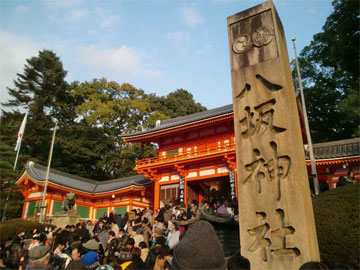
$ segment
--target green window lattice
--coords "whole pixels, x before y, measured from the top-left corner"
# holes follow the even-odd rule
[[[88,218],[89,216],[88,217],[89,213],[89,207],[80,205],[77,205],[77,212],[80,216],[82,218]]]
[[[99,218],[104,216],[104,212],[105,213],[107,212],[107,208],[98,208],[96,211],[96,219],[100,219]]]
[[[29,204],[27,216],[30,217],[34,216],[36,203],[35,201],[31,201],[30,203],[29,201]]]
[[[62,203],[61,201],[54,201],[53,210],[53,214],[54,214],[61,211]]]
[[[118,214],[119,215],[120,213],[123,218],[127,210],[127,207],[125,206],[123,207],[115,207],[115,211],[117,215]]]

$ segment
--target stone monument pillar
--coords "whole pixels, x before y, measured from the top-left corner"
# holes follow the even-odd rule
[[[272,1],[269,1],[234,15],[227,19],[232,82],[237,167],[238,171],[239,207],[241,254],[250,260],[251,269],[298,269],[305,262],[320,260],[307,172],[305,162],[304,148],[301,135],[299,116],[283,28]]]

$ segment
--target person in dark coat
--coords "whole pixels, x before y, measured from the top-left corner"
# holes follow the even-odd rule
[[[81,239],[81,243],[85,243],[91,239],[91,237],[89,231],[86,227],[86,225],[84,222],[81,226],[80,233]]]
[[[72,259],[73,259],[68,265],[66,268],[68,270],[83,270],[84,268],[84,266],[81,260],[81,255],[78,248],[74,248],[72,251]]]
[[[117,260],[115,258],[115,253],[117,250],[118,245],[118,241],[115,236],[115,233],[112,231],[110,231],[109,234],[109,240],[107,250],[108,250],[107,263]]]
[[[160,255],[161,248],[165,245],[165,238],[161,236],[157,237],[155,242],[152,247],[151,247],[147,258],[145,262],[146,263],[150,266],[151,269],[153,269],[155,265],[157,256]]]
[[[126,248],[127,243],[129,238],[129,236],[125,231],[124,229],[120,229],[119,232],[119,246],[120,250],[125,250]]]
[[[16,245],[15,244],[22,246],[20,247],[23,247],[23,244],[25,232],[23,230],[19,230],[21,231],[18,231],[17,235],[12,238],[12,245]]]
[[[133,249],[132,254],[132,263],[125,269],[130,270],[141,270],[150,269],[148,265],[142,261],[140,257],[141,255],[141,249],[136,247],[136,248]]]
[[[64,242],[68,244],[66,245],[71,245],[71,244],[73,240],[73,236],[70,230],[70,226],[68,225],[67,225],[64,230],[61,231],[59,235],[58,241],[60,242]]]

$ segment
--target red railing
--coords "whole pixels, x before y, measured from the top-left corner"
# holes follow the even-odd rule
[[[227,152],[235,150],[236,145],[233,137],[204,143],[195,145],[183,146],[181,151],[179,147],[178,152],[170,155],[166,154],[165,156],[156,157],[139,160],[136,161],[136,167],[139,168],[148,166],[155,165],[177,161],[196,158],[209,155],[213,155]]]

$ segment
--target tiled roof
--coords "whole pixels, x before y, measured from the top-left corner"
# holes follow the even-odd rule
[[[49,178],[49,182],[70,188],[81,191],[94,194],[117,190],[125,188],[132,186],[145,186],[152,183],[152,181],[145,177],[141,175],[137,175],[124,178],[102,181],[97,181],[81,177],[67,173],[54,169],[50,169]],[[28,162],[25,169],[25,172],[36,181],[44,182],[46,177],[46,173],[47,167],[41,165],[33,162]]]
[[[161,120],[160,125],[143,131],[127,134],[123,134],[121,138],[129,138],[147,134],[159,131],[166,129],[180,126],[215,117],[231,113],[233,113],[233,104],[223,106],[201,112],[195,113],[189,115],[163,120]],[[299,92],[296,92],[296,99],[299,95]],[[298,107],[301,108],[301,106]]]
[[[209,110],[188,115],[170,119],[162,120],[161,121],[160,125],[150,129],[130,134],[125,134],[121,136],[124,138],[128,138],[146,134],[151,133],[162,130],[179,126],[186,124],[195,122],[207,119],[226,114],[234,112],[233,111],[233,107],[231,103],[230,105],[228,105]]]
[[[360,156],[360,138],[352,138],[354,139],[349,139],[329,142],[323,143],[319,143],[313,144],[313,148],[314,154],[316,160],[321,159],[342,158],[347,157]],[[309,155],[308,151],[306,152],[307,158],[308,159],[309,159]]]

